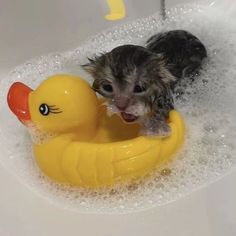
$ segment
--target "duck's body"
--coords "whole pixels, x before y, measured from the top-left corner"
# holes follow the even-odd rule
[[[180,147],[183,141],[184,131],[184,126],[183,121],[178,112],[174,111],[170,113],[169,123],[172,129],[172,134],[169,138],[138,137],[139,125],[136,124],[132,125],[123,123],[122,119],[115,115],[108,117],[104,106],[100,106],[95,94],[85,82],[76,77],[64,75],[61,75],[52,77],[47,80],[37,89],[33,92],[29,92],[29,113],[27,117],[25,112],[21,113],[13,105],[15,102],[15,97],[19,90],[12,87],[9,92],[8,101],[10,107],[15,114],[24,122],[26,117],[31,119],[36,124],[38,128],[43,130],[57,133],[58,135],[40,144],[34,144],[34,153],[38,164],[45,174],[59,182],[67,183],[79,186],[88,187],[106,186],[111,185],[119,181],[131,179],[143,176],[156,166],[170,159],[171,155]],[[49,103],[53,105],[54,109],[57,113],[45,115],[40,110],[41,105]],[[53,97],[48,91],[54,92]],[[91,107],[86,107],[87,103]]]
[[[87,142],[75,141],[77,135],[61,135],[51,140],[44,144],[34,146],[34,151],[38,165],[50,177],[60,182],[70,183],[76,185],[93,187],[105,185],[110,185],[122,180],[126,180],[143,176],[156,166],[168,161],[172,154],[179,148],[183,141],[183,122],[177,111],[172,111],[170,115],[170,123],[172,130],[172,134],[170,138],[163,139],[159,138],[138,137],[124,141],[108,142],[109,138],[109,131],[105,130],[91,142]],[[122,137],[122,133],[117,133],[117,136],[113,134],[112,140]]]

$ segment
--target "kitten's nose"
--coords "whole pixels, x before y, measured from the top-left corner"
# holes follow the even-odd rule
[[[129,101],[126,99],[121,99],[123,98],[119,99],[116,99],[116,102],[115,103],[118,109],[123,111],[127,108]]]
[[[124,111],[125,110],[127,106],[123,105],[116,105],[118,109]]]

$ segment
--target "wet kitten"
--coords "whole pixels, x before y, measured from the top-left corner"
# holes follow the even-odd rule
[[[170,110],[174,109],[174,104],[172,94],[172,90],[181,78],[191,75],[199,69],[202,63],[203,58],[207,56],[206,50],[203,44],[194,36],[188,32],[181,30],[177,30],[155,35],[148,40],[145,47],[134,45],[124,45],[115,48],[109,52],[88,60],[90,62],[82,67],[94,77],[93,89],[106,98],[108,103],[108,107],[114,112],[119,112],[124,120],[128,122],[138,121],[142,123],[143,128],[141,132],[143,135],[164,136],[170,135],[170,128],[166,122]]]

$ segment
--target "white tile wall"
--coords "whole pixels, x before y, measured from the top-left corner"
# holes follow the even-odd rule
[[[118,21],[108,21],[103,18],[109,11],[106,0],[42,0],[38,1],[26,0],[12,1],[4,0],[0,0],[0,33],[1,37],[0,46],[0,72],[8,69],[33,57],[50,52],[67,50],[76,47],[89,36],[99,32],[106,28],[142,17],[150,15],[159,10],[160,6],[159,0],[124,0],[126,5],[127,15],[125,19]]]

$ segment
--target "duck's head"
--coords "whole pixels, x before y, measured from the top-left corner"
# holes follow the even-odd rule
[[[22,123],[32,122],[40,129],[44,131],[61,133],[62,132],[72,132],[80,129],[84,131],[87,129],[94,129],[97,125],[98,101],[94,92],[90,87],[88,83],[76,76],[64,75],[56,75],[50,77],[41,83],[41,85],[34,91],[30,88],[22,83],[18,82],[14,83],[9,90],[8,95],[8,104],[12,112],[19,118]]]

